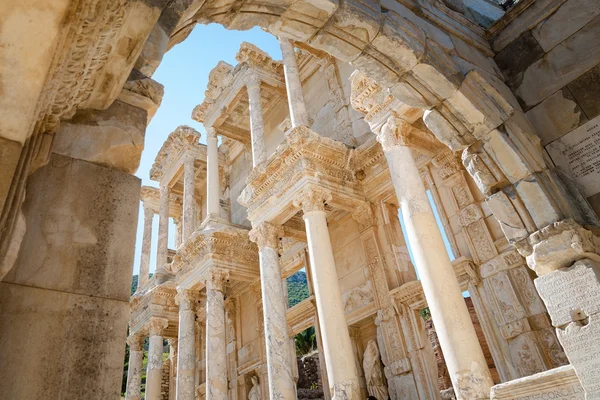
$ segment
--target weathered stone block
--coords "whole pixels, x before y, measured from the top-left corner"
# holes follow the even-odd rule
[[[508,180],[513,183],[527,176],[531,172],[516,145],[511,141],[506,133],[494,128],[489,134],[487,139],[484,143],[484,147],[486,151],[493,159]]]
[[[130,285],[138,212],[140,180],[134,176],[87,162],[53,154],[48,165],[38,170],[30,177],[27,189],[28,196],[23,207],[28,228],[23,240],[19,257],[4,281],[21,285],[44,288],[56,291],[128,301],[130,294]]]
[[[515,184],[515,190],[526,207],[533,221],[538,229],[547,226],[555,221],[560,220],[562,216],[560,212],[552,201],[550,195],[539,178],[535,174],[523,179]]]
[[[19,284],[0,283],[0,345],[3,349],[0,355],[0,392],[3,399],[73,399],[102,400],[119,398],[123,371],[123,364],[129,307],[128,302],[83,294],[77,294]],[[61,266],[54,264],[56,275],[60,275]],[[117,278],[112,283],[119,283]]]
[[[491,392],[491,400],[544,400],[548,399],[563,400],[585,400],[584,391],[578,379],[572,366],[568,365],[539,373],[493,386]]]
[[[580,29],[597,16],[600,15],[600,4],[595,0],[568,0],[558,10],[545,20],[539,23],[532,31],[533,35],[545,52],[549,52],[554,47]]]
[[[514,243],[526,238],[529,234],[522,220],[513,203],[514,200],[518,203],[518,199],[510,199],[505,192],[500,191],[488,197],[486,201],[500,225],[503,232],[509,241],[509,242]]]
[[[598,94],[600,91],[600,64],[569,84],[567,86],[580,106],[581,108],[589,119],[595,118],[596,116],[600,115],[600,101]]]
[[[599,15],[580,30],[558,45],[543,57],[513,79],[509,84],[513,89],[525,110],[537,104],[596,65],[600,62],[600,37],[597,33],[600,28],[600,17]]]
[[[494,59],[502,71],[503,74],[506,79],[510,79],[520,72],[525,70],[534,62],[543,56],[545,53],[531,33],[531,31],[527,31],[497,54]]]
[[[541,143],[545,145],[557,139],[566,133],[586,122],[587,118],[569,90],[565,87],[548,97],[542,102],[528,111],[526,115],[529,120],[534,127],[536,132],[541,139]]]
[[[537,278],[535,281],[535,285],[547,308],[554,327],[561,327],[573,321],[577,321],[590,315],[600,313],[600,264],[589,259],[577,261],[572,267],[563,268]]]
[[[63,123],[56,135],[53,151],[66,156],[91,162],[104,166],[117,169],[129,173],[134,173],[138,167],[144,145],[144,139],[147,121],[147,115],[146,111],[118,100],[106,110],[101,111],[93,110],[81,110],[69,121]]]
[[[21,152],[22,145],[21,143],[0,137],[0,213],[2,210],[8,194]]]

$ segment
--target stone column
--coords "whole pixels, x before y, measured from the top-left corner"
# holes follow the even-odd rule
[[[260,79],[257,74],[253,73],[248,77],[247,88],[249,102],[250,122],[250,126],[252,146],[252,151],[253,167],[255,167],[266,159],[266,153],[264,135],[264,125],[260,89]]]
[[[186,242],[193,232],[194,226],[194,211],[195,201],[194,197],[195,187],[194,185],[195,181],[195,174],[194,163],[195,159],[194,154],[190,151],[184,156],[184,185],[183,208],[183,236],[180,244]]]
[[[154,212],[151,208],[144,205],[144,225],[142,243],[140,267],[137,287],[136,292],[138,292],[143,285],[148,281],[149,275],[149,269],[151,245],[152,231]]]
[[[429,306],[457,398],[470,400],[489,398],[492,379],[475,331],[451,262],[448,255],[417,166],[413,158],[408,138],[412,133],[414,128],[404,120],[391,116],[388,120],[377,137],[383,148],[398,201],[401,207],[402,216],[426,299]]]
[[[168,249],[168,231],[169,209],[169,187],[165,184],[161,184],[160,191],[159,221],[159,225],[157,247],[157,252],[156,273],[162,272],[167,261]]]
[[[195,321],[196,317],[195,308],[197,301],[197,293],[189,290],[179,290],[176,299],[179,304],[179,328],[178,332],[177,363],[176,392],[176,400],[195,400]]]
[[[207,218],[214,217],[218,218],[220,209],[219,202],[219,183],[218,160],[218,146],[216,133],[214,128],[210,127],[206,127],[207,135]]]
[[[128,336],[127,342],[130,350],[128,372],[127,377],[126,396],[126,400],[141,400],[141,381],[142,369],[144,336],[139,335]]]
[[[266,336],[268,378],[270,399],[292,399],[296,398],[295,384],[290,357],[289,344],[289,338],[286,313],[287,309],[286,301],[283,291],[278,251],[279,238],[282,233],[282,228],[264,222],[250,231],[250,239],[258,244],[259,249],[260,271],[263,306],[264,327]]]
[[[226,353],[225,317],[224,296],[225,282],[227,277],[224,272],[217,270],[212,270],[209,274],[206,284],[206,367],[206,400],[227,400],[228,396]]]
[[[283,38],[279,38],[282,55],[287,94],[290,112],[290,118],[293,128],[300,126],[309,126],[309,120],[304,99],[299,71],[293,45],[288,39]]]
[[[324,203],[331,199],[331,194],[324,189],[307,187],[298,196],[294,201],[294,205],[303,208],[311,270],[325,356],[327,373],[330,387],[334,399],[360,399],[360,392],[354,356],[344,311],[344,306],[342,300],[324,208]]]
[[[150,321],[149,334],[149,343],[148,360],[146,378],[146,389],[145,400],[161,400],[162,365],[163,347],[163,331],[168,325],[168,319],[153,317]]]

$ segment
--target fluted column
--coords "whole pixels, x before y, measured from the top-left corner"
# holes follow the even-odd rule
[[[301,79],[293,45],[288,39],[278,37],[281,48],[288,101],[290,112],[290,119],[293,127],[302,126],[309,126],[309,120],[302,89]]]
[[[195,400],[195,324],[196,314],[195,309],[198,299],[197,292],[189,290],[179,290],[176,299],[179,304],[179,322],[177,356],[176,400]]]
[[[141,383],[142,369],[144,336],[139,335],[128,336],[127,342],[129,346],[129,351],[130,351],[127,377],[126,394],[126,400],[141,400]]]
[[[324,202],[331,200],[331,194],[326,190],[316,187],[306,187],[294,201],[295,206],[303,208],[303,218],[305,222],[309,256],[311,267],[311,272],[325,357],[328,380],[334,399],[347,399],[356,400],[360,399],[360,392],[353,350],[347,325],[331,243],[324,208]]]
[[[266,154],[264,134],[264,127],[263,114],[260,89],[260,78],[255,74],[250,74],[246,85],[249,99],[250,125],[252,148],[253,167],[254,167],[262,162],[266,159]]]
[[[184,185],[183,208],[183,233],[182,244],[190,237],[193,232],[195,203],[194,195],[195,191],[195,171],[194,167],[195,155],[190,150],[184,157]]]
[[[287,321],[287,305],[283,290],[278,251],[279,238],[283,229],[265,222],[254,228],[250,233],[250,239],[258,244],[259,250],[260,272],[263,306],[263,316],[266,339],[268,379],[270,399],[292,399],[296,398],[295,384],[291,362]]]
[[[144,223],[140,263],[140,267],[138,279],[138,285],[136,289],[136,292],[140,290],[149,279],[149,270],[151,246],[153,220],[154,214],[154,210],[144,204]]]
[[[156,273],[162,272],[167,261],[168,249],[168,230],[169,208],[169,187],[165,184],[161,184],[160,189],[159,223],[158,239],[157,246]]]
[[[219,203],[219,183],[218,160],[218,143],[215,129],[211,127],[206,127],[207,135],[207,217],[218,217],[220,208]]]
[[[402,213],[402,217],[423,288],[453,385],[457,399],[471,400],[489,398],[490,389],[493,384],[490,374],[450,259],[448,255],[417,166],[413,158],[410,146],[412,136],[419,134],[418,130],[399,118],[391,116],[382,128],[378,136],[388,163],[389,170]]]
[[[228,396],[226,352],[225,318],[224,295],[225,285],[227,277],[226,274],[218,270],[214,270],[210,272],[206,282],[206,394],[206,400],[227,400]]]
[[[163,355],[163,331],[168,325],[168,319],[153,317],[150,321],[149,334],[149,343],[148,360],[146,378],[146,387],[145,400],[161,400],[161,395],[162,367],[163,363],[162,359]]]

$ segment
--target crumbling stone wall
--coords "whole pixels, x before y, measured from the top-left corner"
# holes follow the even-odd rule
[[[319,352],[314,352],[314,353],[304,356],[297,357],[298,371],[299,378],[297,384],[298,400],[307,399],[324,399],[323,390],[321,378],[321,374],[319,364]]]
[[[171,361],[172,360],[168,359],[163,362],[162,378],[161,383],[161,400],[169,400],[170,384],[170,373]]]

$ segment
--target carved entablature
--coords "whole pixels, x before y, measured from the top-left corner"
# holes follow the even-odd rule
[[[143,203],[144,207],[152,209],[155,213],[159,213],[160,199],[160,190],[157,188],[149,186],[141,186],[140,199]],[[183,207],[183,199],[181,195],[170,192],[169,195],[169,217],[174,218],[181,218]]]
[[[248,63],[248,65],[269,71],[275,74],[279,75],[283,74],[283,65],[281,62],[273,60],[267,53],[250,43],[246,42],[242,42],[239,50],[235,57],[236,60],[240,63]]]
[[[190,288],[198,285],[205,281],[207,272],[212,267],[217,267],[229,272],[231,279],[243,281],[255,281],[259,276],[258,247],[249,240],[247,230],[230,226],[223,226],[216,229],[197,231],[178,249],[173,259],[171,270],[176,275],[175,280],[181,288]]]
[[[176,128],[176,130],[170,133],[157,155],[150,171],[150,179],[160,182],[165,178],[170,181],[176,169],[182,165],[184,153],[189,151],[193,153],[195,158],[200,160],[206,163],[206,146],[199,143],[200,133],[188,126],[183,125]]]
[[[300,207],[299,203],[294,206],[294,200],[301,189],[311,185],[330,191],[333,197],[327,203],[334,208],[352,211],[364,201],[359,182],[354,171],[349,167],[352,151],[343,144],[312,132],[309,128],[301,126],[293,129],[286,135],[285,139],[263,165],[254,168],[246,180],[247,184],[237,201],[248,208],[248,219],[255,223],[266,221],[282,224],[296,214]]]
[[[177,336],[178,319],[179,307],[175,301],[177,293],[174,282],[170,280],[159,285],[148,285],[149,289],[144,292],[140,292],[131,297],[130,302],[130,335],[141,334],[148,334],[150,321],[154,318],[160,318],[169,321],[168,328],[164,331],[164,336],[173,337]]]
[[[316,324],[316,308],[314,302],[315,301],[314,296],[311,296],[287,310],[288,333],[290,337],[292,337]]]

